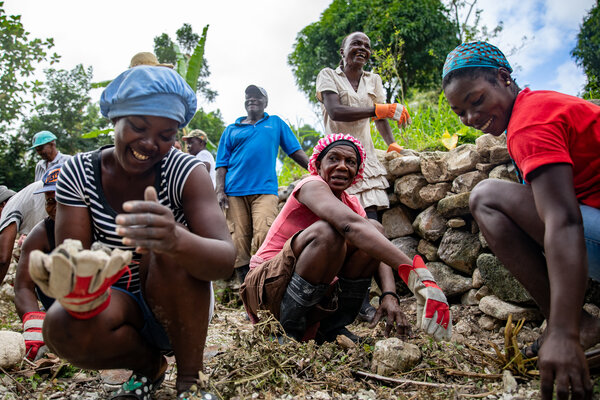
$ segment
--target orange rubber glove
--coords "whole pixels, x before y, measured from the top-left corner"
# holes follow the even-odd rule
[[[398,121],[398,126],[406,124],[410,121],[410,116],[406,108],[402,105],[397,103],[391,104],[376,104],[375,109],[376,119],[382,119],[386,118],[391,119]]]
[[[387,150],[387,152],[390,152],[395,151],[399,153],[403,150],[403,147],[395,142],[394,142],[390,144]]]

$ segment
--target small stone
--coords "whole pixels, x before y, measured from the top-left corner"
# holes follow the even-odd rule
[[[510,162],[510,156],[508,152],[507,148],[504,144],[499,146],[495,146],[491,148],[490,149],[490,163],[495,164],[499,164],[503,163]]]
[[[488,331],[492,331],[495,329],[497,322],[495,319],[487,315],[483,315],[483,316],[479,318],[478,323],[479,326],[483,329]]]
[[[449,220],[448,219],[447,226],[450,228],[459,228],[465,226],[466,224],[465,220],[461,218],[453,218]]]
[[[470,289],[470,290],[462,295],[461,300],[461,304],[466,305],[478,305],[479,301],[479,299],[477,299],[477,290],[473,289]]]
[[[444,217],[448,218],[457,216],[470,215],[469,202],[470,192],[464,192],[466,193],[455,194],[457,195],[448,196],[440,200],[437,205],[437,211]]]
[[[472,332],[472,329],[469,323],[465,320],[459,320],[453,327],[453,333],[455,330],[455,332],[465,336],[469,336]]]
[[[415,255],[417,255],[418,240],[410,236],[406,236],[404,237],[400,237],[392,240],[391,243],[407,255],[409,258],[413,259]]]
[[[20,363],[25,355],[25,343],[21,333],[9,331],[0,331],[0,367],[6,369],[11,368]]]
[[[486,314],[500,320],[506,321],[509,315],[512,315],[513,320],[516,321],[523,319],[527,321],[538,321],[542,319],[540,311],[534,308],[527,308],[503,301],[492,294],[491,296],[487,296],[481,299],[479,303],[479,309]]]
[[[504,370],[503,372],[503,376],[502,381],[503,379],[504,392],[507,393],[512,393],[516,391],[518,386],[516,379],[513,377],[512,373],[508,370]]]
[[[434,277],[436,282],[447,297],[464,293],[471,289],[472,285],[472,279],[455,273],[453,269],[441,262],[431,262],[426,265]]]
[[[480,288],[479,289],[476,294],[477,299],[480,300],[484,297],[488,296],[493,294],[493,293],[490,288],[484,285]]]
[[[489,248],[489,246],[482,232],[480,230],[478,233],[478,237],[481,244],[482,248],[486,248],[485,249]]]
[[[422,199],[429,204],[432,204],[444,198],[447,194],[451,188],[451,184],[447,182],[439,182],[441,183],[429,184],[425,186],[420,189],[419,194]]]
[[[373,358],[371,370],[377,374],[389,376],[394,373],[408,371],[420,361],[421,357],[421,352],[418,346],[408,342],[404,342],[398,338],[388,338],[377,342],[373,351]]]
[[[442,261],[453,268],[463,273],[471,275],[476,263],[480,248],[480,244],[477,236],[465,231],[450,229],[445,232],[439,245],[438,254]]]
[[[405,156],[395,158],[389,161],[388,165],[388,169],[389,173],[393,175],[398,177],[413,173],[420,172],[421,169],[420,164],[420,157],[416,156]]]
[[[473,283],[473,287],[474,289],[478,289],[482,287],[484,284],[484,282],[480,272],[479,268],[475,268],[472,275]]]

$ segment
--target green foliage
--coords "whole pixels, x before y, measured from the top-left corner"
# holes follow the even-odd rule
[[[0,1],[0,47],[2,51],[0,57],[0,111],[0,124],[8,124],[22,115],[25,106],[33,104],[28,95],[37,95],[41,83],[31,77],[35,69],[35,64],[39,63],[48,59],[47,51],[54,46],[53,39],[30,39],[29,34],[22,25],[20,15],[7,15],[3,9],[4,3]],[[50,63],[54,63],[60,58],[55,52],[50,57]]]
[[[570,53],[575,59],[578,65],[583,68],[586,75],[589,80],[584,89],[584,96],[588,98],[600,98],[600,4],[597,0],[595,5],[584,19],[577,37],[577,42],[575,47]]]
[[[199,129],[203,130],[207,134],[209,141],[207,144],[207,149],[216,154],[216,150],[221,136],[226,127],[219,109],[207,113],[200,107],[186,129],[188,130]]]
[[[34,134],[42,130],[52,131],[57,137],[57,149],[66,154],[74,154],[78,152],[87,151],[112,142],[111,136],[105,135],[98,135],[91,139],[84,139],[83,134],[89,132],[106,130],[109,122],[100,115],[98,105],[92,104],[89,93],[91,87],[92,71],[91,67],[86,70],[82,65],[78,65],[72,71],[49,69],[45,71],[46,81],[40,85],[38,104],[34,109],[31,115],[25,118],[16,133],[6,134],[0,138],[0,183],[10,182],[10,186],[15,190],[21,189],[33,180],[35,164],[39,159],[35,152],[28,150]]]
[[[210,76],[210,71],[207,63],[204,57],[204,51],[209,24],[203,28],[202,36],[193,32],[191,25],[185,23],[180,29],[176,31],[177,43],[173,42],[166,32],[154,38],[154,52],[158,59],[162,63],[170,63],[175,65],[176,70],[196,92],[201,93],[207,101],[212,102],[216,98],[217,92],[210,88],[206,79]]]
[[[301,167],[293,160],[289,157],[280,149],[278,157],[282,165],[278,175],[278,182],[279,186],[286,186],[302,177],[308,173],[306,170]],[[292,130],[298,139],[303,149],[310,158],[313,149],[321,135],[314,128],[307,124],[303,124],[300,128],[296,128],[294,125],[290,124]]]
[[[407,105],[412,121],[410,126],[402,130],[398,128],[396,122],[392,121],[390,123],[397,143],[404,147],[419,151],[446,150],[441,142],[441,138],[444,132],[455,133],[459,136],[458,145],[468,143],[472,143],[483,133],[472,128],[467,127],[461,123],[459,119],[451,109],[442,92],[438,97],[437,104],[427,101],[412,105]],[[375,147],[386,151],[387,145],[376,129],[374,124],[372,124],[371,134]]]
[[[292,53],[288,57],[288,63],[292,68],[298,87],[315,103],[315,82],[318,72],[325,67],[335,67],[339,61],[339,51],[342,39],[347,35],[355,31],[363,31],[370,37],[372,49],[383,52],[372,59],[376,70],[383,71],[391,71],[384,84],[387,91],[387,101],[395,99],[398,93],[413,88],[431,88],[439,85],[441,71],[446,54],[458,44],[453,25],[446,15],[446,10],[440,0],[391,1],[387,0],[334,0],[321,16],[320,20],[303,28],[297,35]]]

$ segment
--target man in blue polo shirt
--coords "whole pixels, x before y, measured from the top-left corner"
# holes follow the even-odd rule
[[[221,137],[217,153],[216,170],[216,194],[220,205],[224,210],[237,252],[235,269],[238,280],[242,283],[249,268],[251,247],[258,249],[264,240],[269,228],[277,215],[278,189],[276,170],[276,160],[280,146],[293,160],[306,169],[308,165],[308,158],[290,128],[280,117],[263,112],[269,102],[265,89],[251,84],[245,91],[245,108],[248,116],[238,118],[235,123],[228,126]]]

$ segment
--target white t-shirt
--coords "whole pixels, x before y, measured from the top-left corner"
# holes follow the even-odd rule
[[[0,225],[0,232],[6,228],[11,223],[15,222],[17,227],[18,234],[29,234],[30,230],[47,215],[45,208],[45,197],[43,193],[37,194],[32,193],[43,187],[43,182],[38,180],[22,189],[15,195],[9,199],[1,214]]]
[[[196,156],[199,160],[206,164],[210,165],[210,169],[209,173],[213,184],[213,188],[214,188],[216,183],[215,160],[213,156],[208,150],[204,149],[199,152]]]

